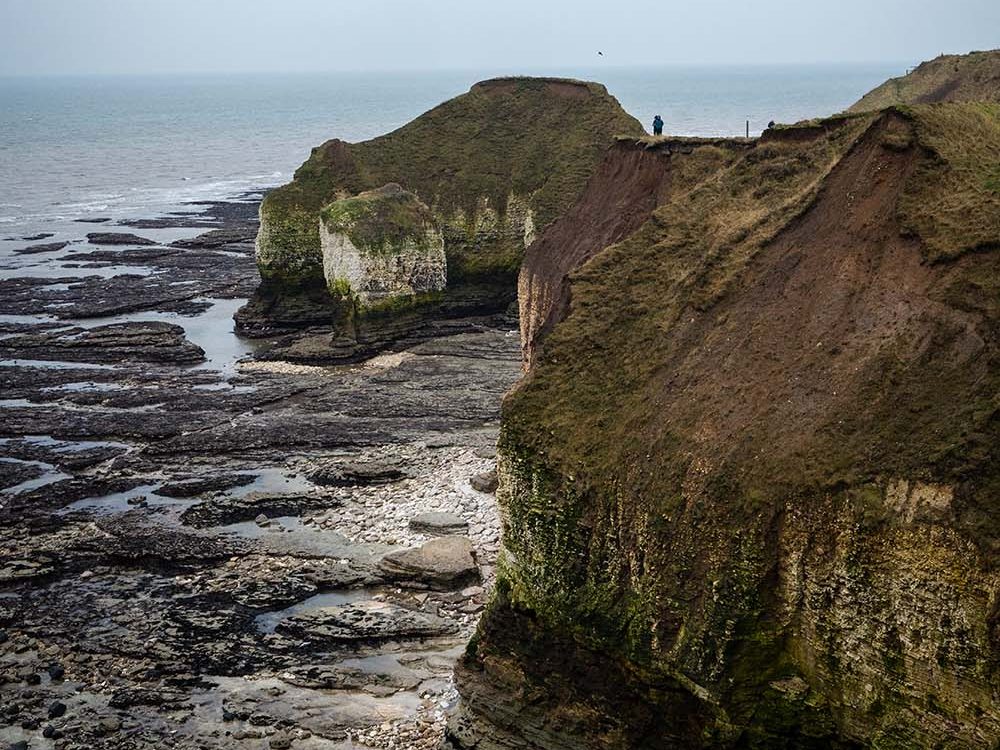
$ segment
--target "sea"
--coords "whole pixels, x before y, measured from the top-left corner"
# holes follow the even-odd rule
[[[246,74],[233,75],[20,77],[0,78],[0,264],[23,237],[44,231],[55,234],[52,240],[80,238],[87,226],[78,219],[107,217],[113,220],[145,218],[183,209],[194,202],[225,199],[285,183],[314,146],[334,136],[354,142],[392,131],[442,101],[466,91],[474,82],[502,74],[544,74],[596,80],[604,83],[629,112],[648,125],[655,114],[663,115],[668,133],[699,136],[744,134],[748,120],[751,134],[758,134],[770,120],[791,122],[839,112],[881,81],[904,72],[909,62],[893,64],[803,66],[612,68],[546,70],[361,73]]]

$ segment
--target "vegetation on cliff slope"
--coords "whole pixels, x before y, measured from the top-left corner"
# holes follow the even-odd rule
[[[975,747],[1000,740],[995,641],[996,551],[1000,546],[994,499],[1000,483],[1000,208],[994,183],[1000,146],[1000,110],[980,103],[917,106],[779,130],[747,151],[711,145],[706,159],[686,160],[663,204],[637,232],[595,256],[572,276],[571,309],[543,342],[535,368],[505,403],[500,465],[508,557],[501,571],[500,597],[472,655],[493,679],[531,680],[531,666],[491,648],[490,622],[524,611],[537,625],[625,665],[637,683],[681,685],[700,703],[703,722],[677,747],[834,747],[858,743],[882,748]],[[612,734],[585,747],[613,746],[623,735]],[[599,726],[628,732],[605,715]],[[650,736],[629,746],[661,747]]]
[[[935,106],[920,108],[912,114],[919,143],[926,153],[926,158],[922,159],[901,200],[900,217],[905,229],[920,237],[931,260],[955,257],[966,251],[996,249],[1000,243],[1000,103],[969,103],[961,107]]]
[[[974,52],[963,55],[943,55],[921,64],[906,75],[888,80],[867,94],[851,107],[851,111],[872,111],[896,105],[944,102],[1000,101],[1000,50]]]
[[[614,133],[642,133],[641,126],[598,84],[555,79],[494,79],[476,85],[467,93],[438,106],[397,131],[363,143],[349,144],[335,139],[319,146],[297,171],[291,183],[270,193],[262,205],[262,229],[258,258],[262,276],[294,285],[299,279],[320,273],[318,219],[320,209],[331,201],[394,182],[417,194],[444,223],[453,222],[462,230],[475,234],[476,219],[487,213],[503,218],[513,195],[532,213],[533,226],[543,227],[575,200]],[[515,274],[524,248],[501,233],[465,244],[460,233],[452,233],[447,247],[449,272],[454,280]]]

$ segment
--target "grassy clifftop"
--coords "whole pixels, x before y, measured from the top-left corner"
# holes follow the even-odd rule
[[[713,144],[665,150],[661,203],[638,230],[598,252],[570,275],[569,310],[540,343],[532,371],[505,403],[499,456],[506,556],[499,575],[498,595],[465,666],[463,693],[485,717],[508,695],[550,695],[544,716],[574,717],[553,747],[973,748],[1000,741],[996,631],[1000,414],[1000,141],[1000,109],[984,104],[921,105],[776,130],[750,148]],[[685,716],[656,725],[628,723],[598,689],[579,682],[610,666],[622,673],[620,693],[649,706],[641,716]],[[510,715],[535,731],[538,707],[516,706]],[[572,662],[555,660],[554,642],[577,650]],[[567,250],[582,239],[565,236]]]
[[[932,103],[939,102],[1000,101],[1000,50],[974,52],[963,55],[944,55],[923,63],[906,75],[888,80],[867,94],[850,108],[852,112],[871,111],[895,105]]]
[[[598,84],[558,79],[509,78],[481,82],[465,94],[436,107],[397,131],[356,145],[334,139],[316,148],[288,185],[270,193],[262,206],[262,231],[259,240],[258,262],[265,280],[275,278],[291,284],[320,272],[318,218],[320,209],[332,201],[394,182],[415,193],[442,221],[455,227],[448,249],[449,274],[489,276],[491,272],[514,273],[520,258],[509,237],[480,237],[478,242],[461,242],[463,231],[472,239],[484,214],[494,222],[507,214],[513,196],[535,227],[542,228],[574,201],[615,133],[641,133],[641,126]]]
[[[382,188],[361,193],[329,204],[321,210],[322,221],[329,231],[343,232],[358,249],[374,254],[392,253],[394,248],[407,243],[422,246],[428,242],[428,232],[435,229],[433,218],[426,206],[417,200],[414,195],[391,183]]]

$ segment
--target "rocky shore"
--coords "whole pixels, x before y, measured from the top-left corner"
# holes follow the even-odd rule
[[[258,284],[252,248],[259,196],[249,196],[184,216],[128,221],[128,235],[104,224],[101,235],[40,246],[29,239],[0,243],[0,291],[0,746],[40,748],[437,748],[447,711],[457,697],[450,677],[487,599],[499,547],[493,472],[500,398],[520,373],[516,321],[498,317],[463,320],[418,344],[349,366],[327,367],[289,362],[268,351],[273,345],[294,346],[298,339],[244,341],[233,335],[232,315]]]

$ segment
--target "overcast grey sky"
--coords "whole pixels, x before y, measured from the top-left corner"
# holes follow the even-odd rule
[[[0,0],[0,74],[199,72],[428,69],[555,69],[585,65],[729,64],[858,61],[918,61],[941,53],[1000,47],[1000,0],[627,0],[191,0]]]

